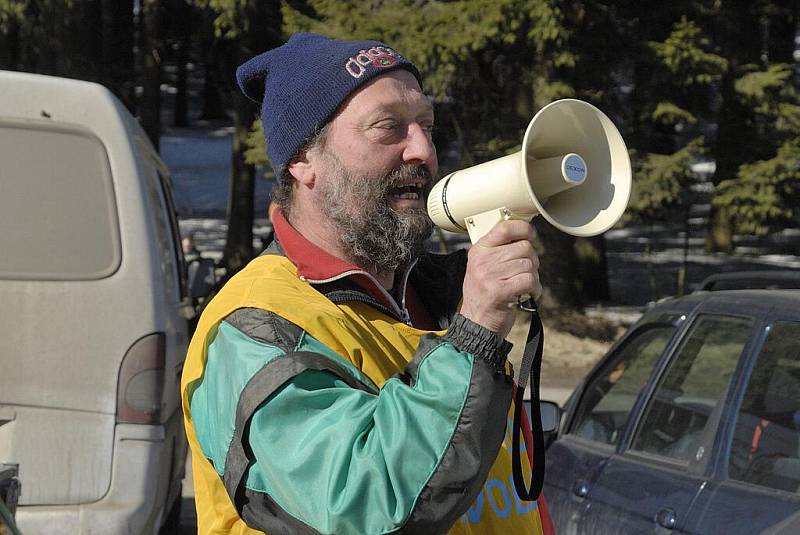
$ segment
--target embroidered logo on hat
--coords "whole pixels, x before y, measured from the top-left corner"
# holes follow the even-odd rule
[[[354,78],[358,79],[367,71],[367,67],[371,65],[381,69],[391,67],[398,63],[399,54],[389,47],[379,46],[367,49],[363,49],[356,55],[349,58],[345,65],[345,70]]]

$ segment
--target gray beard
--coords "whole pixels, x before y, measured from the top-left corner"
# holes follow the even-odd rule
[[[403,180],[414,178],[423,179],[426,198],[434,180],[426,167],[408,164],[404,164],[383,176],[364,176],[349,172],[333,154],[325,154],[329,160],[328,170],[330,179],[325,181],[321,191],[323,200],[322,210],[339,232],[339,241],[345,252],[355,264],[370,272],[393,272],[400,266],[409,264],[425,251],[425,244],[433,229],[433,224],[424,208],[396,211],[388,205],[388,191]]]

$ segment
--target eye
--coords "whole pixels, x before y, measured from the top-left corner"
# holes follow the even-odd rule
[[[379,122],[374,125],[376,128],[384,130],[392,131],[400,128],[400,122],[390,119],[386,119]]]

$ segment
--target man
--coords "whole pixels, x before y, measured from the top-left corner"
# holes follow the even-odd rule
[[[194,235],[190,233],[183,237],[181,242],[184,255],[184,259],[187,265],[201,258],[201,253],[196,247],[194,240]]]
[[[513,323],[517,296],[541,294],[531,226],[521,221],[501,222],[466,254],[438,257],[422,252],[432,227],[424,206],[438,166],[431,135],[435,117],[415,66],[384,43],[335,41],[313,34],[296,34],[285,44],[242,65],[236,73],[244,94],[262,104],[262,119],[271,163],[280,181],[273,196],[280,208],[273,214],[276,242],[230,281],[206,309],[191,344],[183,378],[184,414],[191,447],[199,533],[540,533],[549,520],[545,508],[519,500],[513,490],[507,423],[512,394],[512,379],[505,360],[511,345],[504,340]]]

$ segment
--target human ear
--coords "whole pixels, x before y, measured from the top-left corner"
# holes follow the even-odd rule
[[[307,151],[304,151],[296,158],[291,161],[288,166],[288,170],[297,182],[310,188],[313,188],[316,176],[315,167],[312,161],[309,160]]]

